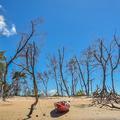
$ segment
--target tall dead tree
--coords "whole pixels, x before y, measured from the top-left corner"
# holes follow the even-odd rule
[[[45,89],[44,91],[46,96],[48,96],[48,80],[49,82],[50,73],[48,71],[44,71],[43,73],[38,72],[38,75],[37,76],[40,81],[41,79],[41,83],[42,82]]]
[[[66,81],[64,77],[63,71],[64,57],[64,46],[62,49],[62,52],[59,48],[58,50],[59,60],[58,58],[59,64],[60,77],[62,81],[63,86],[64,84],[65,91],[70,98],[70,96],[69,92]]]
[[[36,73],[35,69],[37,60],[39,54],[38,53],[38,49],[34,41],[31,43],[27,44],[27,45],[24,49],[20,56],[23,58],[21,59],[24,59],[22,64],[22,62],[20,63],[15,63],[15,62],[13,63],[22,69],[22,71],[23,71],[30,76],[31,76],[33,84],[33,88],[35,89],[33,89],[35,100],[33,104],[32,104],[29,112],[27,116],[29,117],[27,118],[31,118],[32,112],[33,114],[34,109],[38,102],[38,88],[36,78]]]
[[[112,88],[113,93],[117,93],[115,91],[114,79],[114,75],[115,71],[118,67],[120,63],[120,44],[118,40],[114,34],[114,39],[112,41],[110,45],[110,52],[107,54],[110,54],[110,59],[109,57],[111,69],[111,74]],[[115,54],[114,56],[114,52],[115,50]],[[116,54],[117,51],[117,56]]]
[[[106,96],[107,90],[106,83],[107,71],[107,67],[110,56],[109,54],[106,54],[106,50],[107,50],[106,46],[104,44],[103,40],[100,40],[98,44],[98,49],[95,49],[94,52],[94,56],[97,62],[101,67],[103,76],[102,83],[102,88],[101,93],[102,97]]]
[[[119,64],[120,48],[119,49],[120,45],[118,42],[118,41],[114,35],[114,40],[111,42],[110,47],[111,48],[107,48],[103,42],[104,41],[100,40],[98,49],[94,51],[94,56],[97,62],[98,62],[102,69],[103,77],[102,83],[103,83],[102,89],[98,89],[94,92],[93,97],[94,98],[93,101],[93,105],[101,105],[100,108],[105,107],[103,106],[113,108],[120,109],[119,104],[120,106],[120,98],[118,94],[116,94],[114,84],[114,73],[117,68]],[[107,81],[106,82],[107,74],[105,73],[109,72],[109,68],[111,67],[110,71],[111,73],[112,87],[112,91],[108,91],[106,87]],[[114,56],[113,54],[115,51],[115,55],[117,53],[117,60],[116,57],[112,57]],[[109,63],[110,61],[110,65],[109,67]],[[116,52],[117,50],[118,52]]]
[[[87,89],[87,94],[89,97],[90,93],[90,86],[92,88],[92,80],[95,78],[92,78],[92,74],[94,71],[97,65],[93,62],[96,62],[94,61],[93,50],[92,46],[89,46],[84,52],[83,50],[82,57],[83,55],[82,59],[82,63],[85,67],[86,71],[85,75],[86,75]],[[91,90],[92,93],[92,89]]]
[[[22,34],[21,39],[19,43],[15,53],[10,59],[11,60],[6,60],[6,64],[5,71],[3,77],[2,89],[3,88],[2,90],[3,92],[2,91],[3,95],[2,94],[3,101],[5,101],[6,93],[6,89],[7,79],[7,75],[9,70],[9,66],[13,63],[14,60],[18,58],[19,55],[23,50],[26,46],[30,40],[34,35],[35,29],[35,25],[33,21],[31,23],[31,32],[30,33],[26,33]]]
[[[72,96],[76,95],[76,88],[78,81],[77,68],[76,62],[74,57],[72,57],[69,61],[67,65],[68,69],[69,72],[71,76],[71,81],[72,85],[71,89],[72,87],[71,91],[71,95],[74,95]]]
[[[75,55],[75,59],[78,66],[79,73],[77,74],[79,74],[79,78],[82,80],[85,91],[86,96],[87,95],[87,91],[88,92],[86,83],[83,71],[82,70],[81,65],[77,57]]]
[[[51,70],[51,71],[52,78],[53,76],[56,84],[57,94],[59,96],[60,95],[59,90],[59,83],[57,75],[58,77],[58,62],[56,57],[54,56],[53,56],[48,58],[49,62],[49,65],[48,65]]]
[[[35,66],[37,61],[38,53],[38,49],[34,41],[33,43],[28,45],[26,48],[27,49],[26,52],[26,63],[27,65],[26,70],[27,70],[30,75],[31,73],[31,75],[33,82],[34,91],[35,101],[31,106],[30,110],[28,114],[28,117],[31,117],[32,114],[35,106],[37,105],[38,101],[38,90],[36,78],[35,71]]]

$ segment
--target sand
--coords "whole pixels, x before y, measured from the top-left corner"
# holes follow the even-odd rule
[[[92,107],[88,104],[91,104],[92,99],[91,98],[81,97],[69,98],[65,97],[63,98],[57,97],[59,98],[40,98],[39,101],[38,105],[36,107],[32,116],[33,117],[29,119],[32,120],[120,120],[120,110],[110,109],[106,108]],[[25,97],[13,97],[15,98],[10,98],[5,102],[0,101],[0,120],[21,120],[25,119],[27,114],[28,114],[30,106],[34,99],[35,98]],[[55,110],[54,109],[54,102],[56,102],[60,100],[70,100],[71,104],[71,106],[69,112],[62,114],[57,114]],[[44,114],[46,115],[43,115]]]

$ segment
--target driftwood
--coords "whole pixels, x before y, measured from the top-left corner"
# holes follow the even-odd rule
[[[95,106],[99,105],[101,107],[99,108],[106,107],[118,109],[120,109],[120,96],[117,94],[111,91],[112,92],[107,92],[106,90],[102,90],[102,91],[97,89],[93,94],[93,100],[92,105],[97,105]]]

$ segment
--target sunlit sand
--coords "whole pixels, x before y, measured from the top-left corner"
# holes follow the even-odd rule
[[[93,106],[90,106],[91,102],[91,98],[82,97],[78,97],[72,98],[74,97],[69,98],[65,97],[63,98],[57,97],[59,98],[52,97],[50,98],[40,98],[39,101],[38,105],[36,107],[32,116],[33,117],[29,119],[32,120],[70,120],[120,120],[120,114],[118,110],[112,110],[109,108],[101,108]],[[25,97],[13,97],[15,98],[10,98],[5,102],[0,101],[0,120],[22,120],[27,118],[26,115],[28,114],[30,106],[34,99],[35,98]],[[65,113],[59,113],[58,115],[54,109],[54,102],[58,101],[61,100],[70,100],[71,104],[71,106],[69,112]]]

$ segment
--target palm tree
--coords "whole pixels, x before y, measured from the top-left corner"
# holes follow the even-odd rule
[[[22,77],[24,79],[26,77],[25,73],[17,71],[13,73],[13,75],[12,79],[14,80],[12,84],[13,89],[14,91],[14,95],[17,96],[20,89],[19,81]]]

